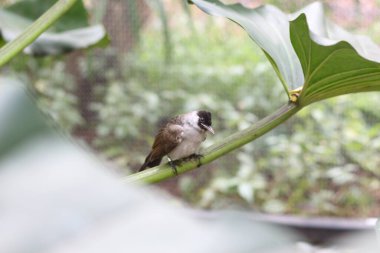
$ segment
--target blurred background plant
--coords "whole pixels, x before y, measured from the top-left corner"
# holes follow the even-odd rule
[[[231,22],[221,19],[210,17],[178,1],[171,0],[121,1],[117,0],[99,1],[86,0],[85,4],[90,13],[91,22],[103,21],[111,40],[111,45],[104,49],[92,49],[63,56],[52,56],[41,58],[20,55],[2,70],[2,74],[13,75],[30,83],[41,109],[53,117],[68,133],[85,142],[107,159],[118,165],[126,174],[133,173],[140,165],[148,151],[158,127],[168,116],[197,109],[204,108],[213,112],[213,124],[217,134],[206,141],[205,146],[249,125],[272,112],[287,101],[280,82],[261,50],[253,44],[243,30]],[[272,213],[285,213],[305,215],[324,215],[357,217],[380,216],[380,112],[376,109],[380,93],[343,96],[314,104],[302,111],[295,117],[258,140],[204,168],[159,184],[163,188],[180,197],[197,207],[215,209],[237,208]],[[378,1],[326,1],[326,8],[331,18],[346,27],[368,35],[379,44],[380,25],[375,23],[380,7]],[[240,2],[253,6],[263,3],[271,3],[288,12],[294,11],[311,2],[306,0],[288,1],[246,1]]]

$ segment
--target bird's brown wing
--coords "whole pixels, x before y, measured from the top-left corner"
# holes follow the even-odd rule
[[[159,165],[163,157],[172,151],[178,144],[182,142],[183,138],[183,127],[180,125],[174,123],[176,122],[171,121],[164,127],[160,129],[158,134],[156,135],[155,140],[153,144],[151,152],[149,154],[146,158],[144,163],[139,170],[140,172],[148,167],[153,167]]]
[[[159,132],[156,137],[152,147],[151,155],[151,159],[153,160],[159,158],[161,158],[171,152],[178,144],[182,142],[183,138],[183,127],[180,125],[174,124],[170,124],[165,127],[161,128]]]

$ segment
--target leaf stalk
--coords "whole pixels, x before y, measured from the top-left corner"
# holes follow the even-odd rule
[[[228,153],[233,151],[242,146],[258,138],[282,123],[299,111],[302,107],[296,103],[289,102],[270,115],[260,120],[247,129],[240,131],[229,136],[222,141],[208,147],[202,154],[203,156],[199,162],[203,165],[207,164]],[[156,183],[175,176],[172,168],[167,164],[165,164],[160,166],[149,169],[127,176],[124,180],[125,182],[142,183],[149,184]],[[192,160],[183,162],[176,167],[179,175],[198,167],[198,161]]]

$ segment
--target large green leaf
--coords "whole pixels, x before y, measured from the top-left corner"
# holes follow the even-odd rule
[[[249,35],[268,56],[276,71],[286,90],[297,88],[303,84],[303,78],[302,69],[299,61],[290,41],[289,30],[289,24],[287,15],[277,8],[270,5],[266,5],[253,9],[246,8],[240,4],[225,5],[217,0],[191,0],[201,9],[211,15],[226,17],[241,25],[245,29]]]
[[[380,65],[379,48],[370,40],[363,36],[355,36],[330,23],[319,27],[321,33],[318,34],[310,32],[305,14],[301,14],[296,20],[291,21],[290,28],[291,39],[302,66],[305,78],[305,82],[301,93],[299,99],[300,104],[305,105],[313,102],[331,97],[355,92],[376,91],[380,91]],[[342,39],[346,40],[338,42]]]
[[[378,46],[365,36],[353,35],[326,19],[322,5],[319,1],[309,5],[294,14],[285,14],[274,6],[266,5],[253,9],[249,9],[239,4],[225,5],[217,0],[192,0],[200,9],[212,15],[226,17],[241,25],[255,42],[263,49],[283,83],[288,94],[297,93],[302,90],[299,99],[300,104],[305,105],[323,99],[339,95],[356,92],[380,90],[380,76],[379,72],[380,50]]]
[[[34,55],[42,55],[59,54],[71,51],[77,49],[86,48],[92,46],[101,45],[107,42],[107,36],[105,30],[102,25],[88,26],[87,15],[86,11],[83,5],[82,1],[77,1],[73,7],[57,22],[46,32],[40,36],[37,40],[25,49],[23,52]],[[3,9],[0,9],[0,27],[2,40],[6,41],[10,41],[14,39],[19,35],[31,24],[50,7],[57,1],[53,0],[46,0],[42,1],[34,0],[20,1]]]

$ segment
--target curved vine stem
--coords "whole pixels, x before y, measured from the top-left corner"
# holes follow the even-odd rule
[[[248,128],[239,132],[233,134],[222,141],[209,147],[203,152],[203,156],[200,160],[201,165],[207,164],[224,155],[256,139],[274,128],[285,121],[290,117],[296,113],[302,108],[297,103],[289,102],[289,103],[281,107],[272,114],[255,123],[255,124]],[[141,172],[130,175],[125,178],[125,182],[152,183],[156,183],[175,176],[175,175],[172,169],[167,163]],[[198,160],[194,161],[190,161],[184,162],[177,167],[178,175],[198,167]]]

